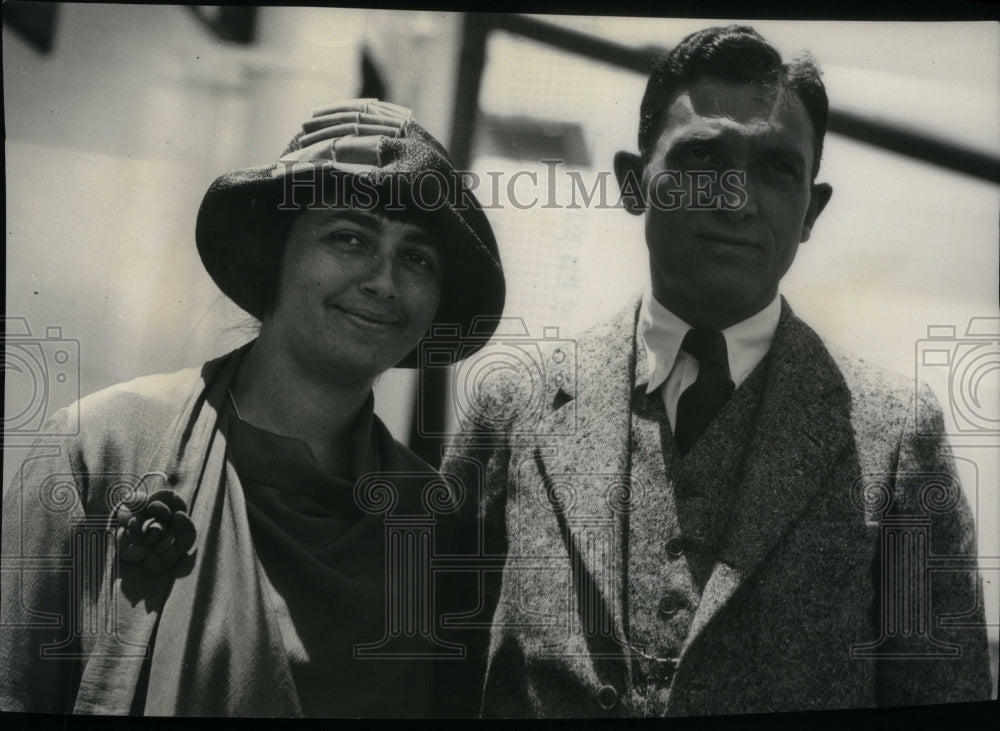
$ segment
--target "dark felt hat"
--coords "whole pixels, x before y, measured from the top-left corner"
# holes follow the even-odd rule
[[[275,164],[237,170],[217,178],[206,192],[197,218],[196,241],[205,268],[222,291],[238,305],[259,320],[272,302],[283,245],[295,212],[311,205],[359,206],[422,224],[437,235],[445,264],[441,301],[432,329],[437,340],[462,341],[462,357],[476,351],[494,331],[505,301],[505,282],[495,237],[481,206],[452,165],[443,146],[413,120],[408,109],[372,99],[348,100],[315,110]],[[417,358],[413,350],[398,366],[415,367]]]

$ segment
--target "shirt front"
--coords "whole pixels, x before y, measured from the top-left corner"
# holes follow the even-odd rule
[[[350,435],[352,459],[350,480],[324,473],[306,442],[270,432],[234,417],[228,437],[228,448],[246,499],[248,521],[272,609],[279,625],[303,715],[315,717],[388,717],[424,715],[429,689],[429,666],[427,661],[402,659],[368,659],[356,657],[356,645],[376,643],[386,635],[385,527],[381,517],[364,514],[355,503],[354,480],[366,473],[387,469],[385,455],[394,448],[387,432],[378,439],[370,396]],[[417,639],[413,652],[426,650]]]
[[[649,377],[645,393],[650,394],[660,389],[672,431],[676,429],[677,406],[680,396],[697,378],[699,367],[697,359],[681,347],[686,334],[692,327],[657,301],[648,288],[643,296],[639,316],[639,333],[645,347]],[[781,310],[780,297],[776,296],[762,311],[721,331],[726,343],[729,374],[737,389],[769,351],[777,328]]]

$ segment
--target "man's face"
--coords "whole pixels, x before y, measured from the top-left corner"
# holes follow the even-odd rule
[[[263,322],[286,347],[294,358],[308,367],[325,369],[339,380],[369,381],[397,363],[412,350],[430,326],[439,306],[443,277],[443,261],[431,235],[423,227],[360,210],[323,210],[302,211],[291,226],[282,259],[275,305]]]
[[[662,131],[641,169],[642,188],[646,196],[645,231],[650,257],[653,294],[663,304],[693,325],[720,329],[753,315],[775,298],[779,282],[793,262],[799,243],[807,240],[812,225],[829,196],[829,186],[812,186],[813,130],[805,108],[792,91],[706,78],[677,93],[666,110]],[[745,204],[737,210],[714,207],[699,210],[692,208],[691,171],[710,171],[733,186],[739,178],[729,171],[745,174]],[[670,205],[683,190],[686,196],[682,205]],[[718,184],[710,191],[721,192]]]

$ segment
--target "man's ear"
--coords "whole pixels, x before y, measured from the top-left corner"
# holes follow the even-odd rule
[[[824,210],[832,195],[832,186],[825,183],[819,184],[812,184],[810,199],[803,225],[800,242],[807,242],[810,236],[812,228],[820,214]]]
[[[641,156],[630,152],[618,151],[614,157],[614,169],[621,193],[621,200],[624,207],[628,212],[634,215],[642,215],[645,210],[645,199],[642,188],[642,180],[643,164]]]

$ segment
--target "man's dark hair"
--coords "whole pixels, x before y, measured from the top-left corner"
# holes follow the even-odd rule
[[[690,86],[706,76],[726,81],[784,87],[795,92],[805,108],[812,123],[814,134],[813,180],[818,173],[828,116],[828,100],[818,67],[806,53],[785,65],[778,51],[755,30],[749,26],[732,25],[727,27],[713,27],[691,34],[667,54],[656,60],[640,108],[639,149],[644,159],[648,158],[661,132],[666,110],[675,92]]]

